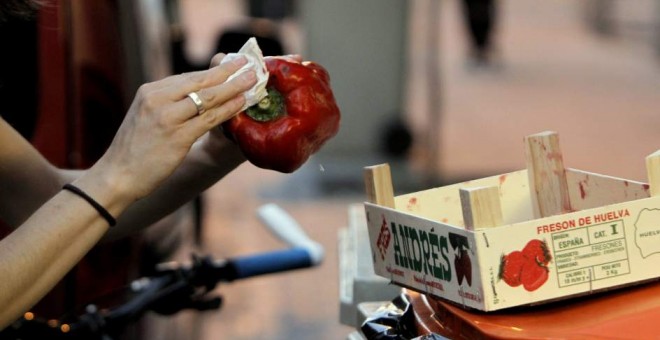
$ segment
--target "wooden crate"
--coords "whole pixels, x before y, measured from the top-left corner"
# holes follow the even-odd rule
[[[643,282],[660,277],[660,194],[660,151],[647,157],[648,184],[564,167],[557,132],[543,132],[525,138],[527,169],[394,197],[389,165],[383,164],[365,168],[365,180],[368,199],[365,205],[375,272],[398,285],[449,300],[467,307],[488,311],[529,304],[536,304]]]

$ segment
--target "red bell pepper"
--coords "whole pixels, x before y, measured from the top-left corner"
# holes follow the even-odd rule
[[[265,57],[265,63],[270,75],[267,84],[268,95],[257,104],[247,109],[223,124],[223,129],[230,139],[237,143],[242,152],[251,163],[261,168],[274,170],[285,173],[291,173],[304,164],[313,153],[317,152],[326,141],[335,136],[339,129],[340,113],[332,92],[328,72],[320,65],[310,61],[301,62],[283,57]]]

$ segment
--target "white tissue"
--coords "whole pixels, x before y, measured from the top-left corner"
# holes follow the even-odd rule
[[[244,105],[240,110],[242,111],[256,104],[262,99],[267,96],[266,86],[268,81],[269,75],[267,70],[262,52],[257,43],[256,38],[252,37],[245,43],[237,53],[230,53],[225,56],[221,63],[224,63],[233,60],[242,56],[246,57],[247,63],[227,79],[228,81],[251,69],[256,72],[257,82],[252,88],[245,92],[246,103]]]

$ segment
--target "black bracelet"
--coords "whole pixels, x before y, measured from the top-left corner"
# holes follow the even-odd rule
[[[116,222],[115,218],[102,206],[91,197],[79,188],[71,184],[64,184],[63,189],[74,193],[85,200],[96,209],[101,216],[108,222],[110,226],[115,226]]]

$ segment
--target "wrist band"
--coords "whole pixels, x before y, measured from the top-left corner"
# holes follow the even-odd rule
[[[77,195],[85,200],[96,209],[101,216],[108,222],[110,226],[115,226],[116,222],[115,218],[102,206],[91,197],[79,188],[71,184],[65,184],[63,187],[64,190],[67,190]]]

